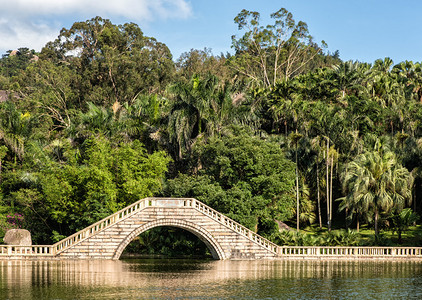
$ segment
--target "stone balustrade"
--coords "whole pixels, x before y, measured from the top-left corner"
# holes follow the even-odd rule
[[[330,258],[401,258],[405,257],[422,258],[422,247],[361,247],[355,246],[353,247],[343,246],[279,246],[277,250],[278,257],[288,257],[315,258],[321,257]]]
[[[44,257],[53,256],[55,255],[54,248],[50,245],[39,245],[27,246],[5,245],[0,245],[0,258],[5,256],[8,257],[23,257],[27,256]]]

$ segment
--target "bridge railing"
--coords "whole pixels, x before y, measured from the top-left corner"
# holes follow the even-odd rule
[[[54,256],[54,251],[53,247],[50,245],[36,245],[28,246],[8,245],[0,245],[0,256]]]
[[[279,246],[277,254],[282,257],[351,257],[349,256],[361,257],[422,257],[422,247],[362,247],[354,246],[355,247],[340,246]]]
[[[239,234],[260,245],[270,251],[276,253],[279,246],[266,239],[259,235],[242,225],[236,222],[215,210],[201,202],[193,198],[185,199],[185,206],[193,207],[199,211],[205,214],[213,219],[218,222],[233,230]]]
[[[82,241],[89,237],[94,235],[103,230],[118,222],[143,209],[152,205],[152,198],[144,198],[103,219],[93,224],[58,242],[51,246],[53,248],[53,252],[56,254],[68,248],[73,245]]]

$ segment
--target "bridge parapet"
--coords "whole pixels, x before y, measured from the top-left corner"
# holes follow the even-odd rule
[[[58,242],[53,245],[54,251],[57,254],[74,245],[86,239],[111,226],[141,210],[152,205],[154,198],[144,198],[103,219],[68,237]]]
[[[218,222],[233,230],[239,234],[256,243],[263,247],[272,252],[277,253],[278,245],[275,244],[259,235],[242,225],[229,218],[208,206],[199,201],[195,199],[192,199],[194,208],[208,216]]]

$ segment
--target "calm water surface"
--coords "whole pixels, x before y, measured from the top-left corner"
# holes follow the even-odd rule
[[[0,261],[0,299],[218,299],[372,299],[422,299],[422,262],[388,262],[294,261],[209,261],[187,260],[125,260],[123,261],[57,261],[41,262]]]

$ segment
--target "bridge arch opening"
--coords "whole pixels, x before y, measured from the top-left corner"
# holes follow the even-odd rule
[[[192,258],[203,259],[212,258],[212,256],[208,246],[196,235],[189,231],[178,227],[163,226],[149,229],[136,237],[130,242],[124,250],[120,258],[145,257],[179,258]]]
[[[214,238],[208,231],[201,227],[191,222],[183,220],[169,219],[160,219],[141,225],[133,230],[122,242],[118,247],[113,258],[113,259],[118,260],[127,246],[136,238],[143,233],[151,229],[159,227],[173,227],[182,229],[187,231],[191,233],[197,237],[205,244],[214,259],[221,260],[225,259],[224,251]]]

